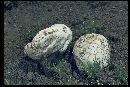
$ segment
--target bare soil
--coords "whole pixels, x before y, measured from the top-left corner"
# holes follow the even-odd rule
[[[26,44],[31,41],[34,36],[35,36],[37,32],[54,24],[62,23],[66,25],[72,29],[74,39],[79,35],[80,36],[77,31],[81,28],[79,26],[81,25],[83,21],[90,20],[92,19],[102,21],[103,25],[103,29],[99,29],[97,33],[104,35],[109,41],[111,48],[111,60],[110,65],[100,72],[97,78],[102,84],[111,85],[113,84],[113,74],[114,66],[120,64],[122,64],[125,68],[126,72],[128,72],[128,2],[126,1],[90,1],[88,2],[82,1],[31,1],[33,2],[28,1],[16,1],[17,5],[13,6],[11,10],[6,10],[4,13],[4,79],[8,80],[10,85],[25,85],[29,84],[36,85],[40,85],[40,84],[44,85],[65,84],[60,82],[60,80],[55,80],[54,77],[53,73],[47,73],[50,72],[54,72],[52,71],[48,71],[40,65],[35,61],[27,58],[24,53],[23,51]],[[73,79],[75,85],[82,84],[90,84],[90,81],[83,81],[77,82],[77,79]],[[128,82],[126,81],[120,84],[124,85],[128,84]],[[72,69],[70,68],[66,67],[66,69]],[[73,43],[76,39],[72,41]]]

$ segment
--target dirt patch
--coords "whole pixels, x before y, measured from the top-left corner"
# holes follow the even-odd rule
[[[48,77],[43,71],[46,71],[39,63],[33,60],[26,58],[23,52],[24,46],[29,42],[30,42],[37,32],[54,24],[58,23],[62,23],[70,27],[73,32],[73,38],[74,38],[71,44],[75,42],[76,39],[80,36],[82,36],[77,32],[80,31],[80,26],[84,21],[93,19],[101,21],[103,25],[103,27],[96,32],[99,33],[103,35],[108,39],[111,46],[111,60],[110,65],[100,72],[97,78],[102,84],[121,84],[125,85],[129,83],[128,82],[127,80],[120,81],[116,83],[113,83],[114,77],[114,72],[113,72],[116,66],[117,65],[122,64],[126,72],[128,72],[128,2],[126,1],[103,1],[105,2],[91,1],[87,2],[83,1],[41,1],[43,2],[37,1],[30,2],[24,1],[17,1],[15,5],[16,6],[12,6],[12,9],[6,10],[5,8],[4,17],[4,79],[6,79],[9,85],[10,84],[15,84],[13,85],[19,84],[23,85],[24,84],[39,84],[37,85],[44,84],[48,84],[46,85],[55,84],[66,84],[58,80],[53,79],[55,78],[51,78],[53,73],[49,73]],[[88,80],[82,81],[84,80],[78,81],[76,81],[81,79],[79,79],[74,78],[70,81],[74,81],[70,84],[97,84],[94,79]],[[66,67],[66,69],[71,69],[67,67]],[[47,72],[51,72],[53,71],[49,71]]]

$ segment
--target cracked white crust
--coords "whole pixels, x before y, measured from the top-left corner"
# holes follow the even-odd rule
[[[83,64],[87,64],[88,61],[92,63],[94,63],[94,61],[99,62],[102,69],[103,65],[104,67],[108,65],[108,61],[110,58],[110,47],[108,43],[108,40],[102,35],[93,33],[91,34],[87,34],[83,36],[80,37],[76,42],[74,46],[73,52],[75,56],[75,58],[79,64],[79,59]]]
[[[67,48],[72,39],[72,30],[71,32],[70,28],[63,24],[55,24],[50,27],[45,29],[44,29],[40,31],[39,32],[33,39],[32,42],[28,43],[24,48],[24,53],[26,54],[30,57],[34,59],[40,59],[42,55],[43,56],[46,57],[46,55],[50,54],[57,51],[64,52]]]

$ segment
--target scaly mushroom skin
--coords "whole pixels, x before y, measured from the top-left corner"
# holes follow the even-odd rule
[[[102,35],[93,33],[91,34],[87,34],[83,36],[80,37],[76,42],[74,46],[73,51],[75,58],[75,59],[77,63],[76,63],[79,68],[84,68],[82,67],[84,63],[86,66],[87,62],[94,63],[94,61],[98,62],[99,63],[101,68],[107,66],[108,64],[108,62],[110,58],[110,47],[108,43],[108,40]]]
[[[72,30],[71,32],[70,28],[63,24],[55,24],[50,27],[45,29],[44,29],[40,31],[39,32],[33,39],[32,42],[28,43],[24,48],[24,53],[33,59],[41,59],[41,56],[46,57],[48,55],[57,51],[64,52],[67,48],[72,39]]]

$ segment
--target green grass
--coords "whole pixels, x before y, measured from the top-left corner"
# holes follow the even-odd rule
[[[96,32],[97,27],[98,28],[101,28],[102,27],[102,23],[100,21],[92,19],[93,20],[88,20],[83,22],[80,29],[80,34],[83,35],[88,33],[92,33]]]
[[[13,80],[9,79],[4,79],[4,84],[7,85],[21,85],[21,80],[18,80],[20,81],[16,84],[14,84]]]
[[[113,84],[119,85],[124,84],[125,84],[126,81],[127,83],[128,75],[127,71],[126,71],[124,66],[120,64],[115,66],[117,67],[114,69],[113,80],[114,78]]]
[[[62,60],[58,60],[60,61],[56,64],[53,64],[52,67],[53,70],[58,73],[60,77],[62,77],[66,71],[67,69],[65,68],[69,68],[67,65],[67,61],[63,59]]]
[[[12,2],[10,1],[4,1],[4,5],[7,6]]]
[[[99,72],[101,68],[99,64],[100,63],[95,62],[93,63],[88,62],[88,63],[84,65],[84,69],[85,73],[89,76],[85,79],[95,78],[97,73],[99,73]]]
[[[11,83],[11,81],[7,79],[4,79],[4,84],[6,85],[10,85]]]
[[[64,85],[68,85],[75,84],[75,81],[72,75],[71,74],[69,62],[68,64],[67,61],[64,59],[61,60],[59,60],[58,63],[54,63],[51,65],[51,69],[55,71],[57,74],[58,72],[59,80],[59,81],[63,83]]]

